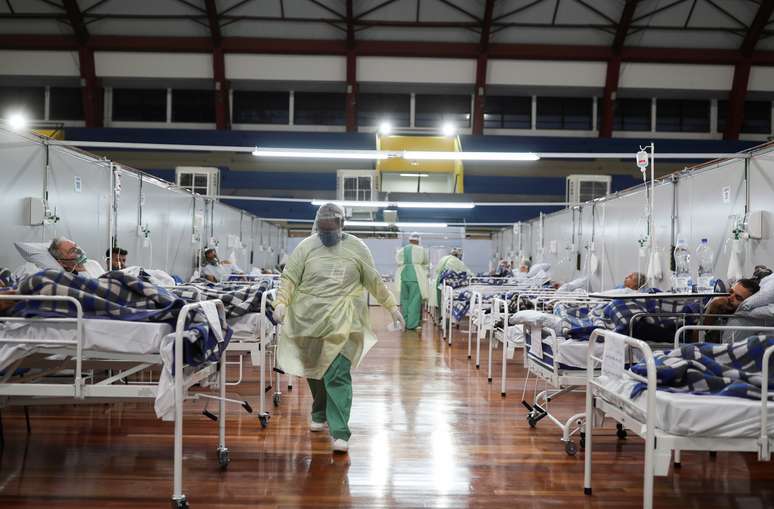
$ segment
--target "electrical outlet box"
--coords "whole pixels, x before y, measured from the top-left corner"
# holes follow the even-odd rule
[[[40,198],[32,197],[25,198],[25,217],[29,226],[36,226],[44,224],[46,217],[46,209],[44,200]]]
[[[748,221],[747,230],[750,239],[760,240],[764,238],[764,224],[765,212],[760,210],[750,212],[748,216]]]

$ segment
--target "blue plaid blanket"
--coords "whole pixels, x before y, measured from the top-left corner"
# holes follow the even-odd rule
[[[679,349],[663,352],[655,352],[654,357],[657,375],[658,390],[676,393],[686,393],[702,395],[713,395],[760,399],[762,383],[761,375],[763,354],[767,347],[774,345],[774,337],[756,335],[737,342],[727,344],[697,343],[685,345]],[[633,399],[647,389],[647,383],[637,383],[630,394]],[[647,372],[645,363],[638,363],[632,367],[631,371],[645,377]],[[774,383],[769,382],[769,388],[774,390]],[[769,399],[774,399],[774,394],[770,394]]]
[[[590,306],[582,304],[557,304],[554,309],[554,314],[562,318],[562,335],[567,338],[582,339],[588,339],[595,328],[602,328],[628,335],[630,321],[636,313],[656,313],[660,309],[658,303],[655,299],[651,300],[614,299],[607,303]],[[664,325],[672,319],[659,319],[652,317],[646,317],[645,322],[652,324],[660,323]]]
[[[447,269],[442,272],[439,278],[439,287],[443,287],[444,285],[449,286],[455,289],[468,285],[469,276],[467,272],[456,272],[452,270]]]
[[[44,270],[21,280],[17,289],[19,295],[34,295],[67,296],[77,299],[81,304],[85,318],[94,318],[133,321],[163,322],[175,327],[180,310],[189,301],[169,291],[117,271],[110,272],[96,279],[56,270]],[[208,320],[200,309],[188,315],[185,326],[185,343],[184,359],[187,365],[195,366],[217,361],[225,350],[232,333],[223,312],[219,318],[223,334],[220,340],[211,332]],[[75,317],[75,308],[70,302],[44,301],[19,301],[11,311],[11,315],[19,317]]]

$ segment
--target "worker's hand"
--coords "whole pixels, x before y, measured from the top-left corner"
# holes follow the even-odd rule
[[[708,314],[731,314],[736,310],[730,303],[728,297],[716,297],[711,301],[707,307]]]
[[[401,328],[401,330],[405,330],[406,324],[404,319],[402,315],[399,310],[396,308],[391,312],[391,316],[392,318],[394,323],[399,323]]]
[[[282,323],[286,314],[287,308],[285,304],[279,303],[275,308],[272,315],[274,320],[277,324]]]

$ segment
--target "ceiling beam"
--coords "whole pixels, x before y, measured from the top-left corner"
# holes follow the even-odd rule
[[[79,56],[79,69],[81,81],[81,88],[84,120],[87,127],[99,127],[102,123],[102,94],[96,74],[94,50],[88,46],[91,38],[76,0],[64,0],[63,5],[68,17],[69,23],[73,31]]]
[[[486,0],[484,7],[484,14],[482,20],[479,44],[479,51],[477,59],[476,78],[474,96],[474,108],[472,122],[472,134],[477,135],[483,134],[484,120],[484,114],[486,98],[486,80],[488,61],[488,53],[489,49],[494,5],[495,0]]]
[[[620,76],[621,54],[627,36],[637,7],[638,0],[627,0],[625,4],[618,23],[611,48],[613,54],[607,61],[605,83],[602,99],[601,116],[599,120],[598,131],[600,138],[608,138],[612,137],[615,103]]]
[[[214,105],[215,111],[216,129],[225,130],[230,128],[229,103],[229,84],[226,78],[225,67],[225,57],[222,44],[223,40],[220,24],[220,20],[215,0],[205,0],[205,9],[207,16],[210,33],[215,98]]]
[[[84,46],[88,41],[89,37],[89,33],[84,22],[83,16],[79,8],[76,0],[64,0],[64,6],[69,22],[79,44]]]
[[[353,4],[353,0],[346,0],[346,85],[345,106],[346,132],[357,132],[357,95],[358,91],[357,78],[357,60],[356,51],[355,28],[354,24],[355,19]]]
[[[475,59],[479,52],[479,43],[431,42],[372,40],[357,40],[355,45],[357,56],[378,56]],[[607,61],[612,55],[612,47],[596,45],[562,45],[494,43],[489,42],[488,55],[490,59],[581,61]],[[346,55],[347,49],[345,39],[271,39],[247,37],[223,37],[222,46],[226,53],[294,54],[319,55]],[[96,51],[128,51],[172,53],[176,52],[207,53],[212,51],[211,37],[186,37],[91,35],[87,46]],[[733,65],[741,59],[739,50],[696,48],[641,47],[624,47],[621,51],[621,62]],[[0,49],[30,50],[77,51],[78,45],[73,35],[0,34]],[[752,65],[774,66],[774,51],[754,50],[750,57]]]
[[[738,140],[744,121],[744,105],[747,94],[754,50],[761,37],[774,9],[774,0],[762,0],[755,16],[739,49],[740,60],[735,64],[731,90],[729,94],[726,126],[724,132],[724,140]]]

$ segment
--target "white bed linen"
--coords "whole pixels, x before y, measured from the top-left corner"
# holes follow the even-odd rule
[[[261,313],[253,312],[255,313],[247,313],[241,316],[230,318],[227,320],[233,331],[232,340],[254,341],[258,340],[257,334],[262,317]]]
[[[672,434],[682,436],[707,436],[723,438],[741,438],[758,436],[760,432],[760,424],[761,406],[759,400],[720,396],[681,394],[656,391],[656,412],[655,421],[657,428]],[[628,400],[636,381],[631,380],[613,379],[603,375],[597,380],[607,390]],[[633,400],[636,409],[633,416],[644,422],[647,403],[646,391]],[[769,405],[769,435],[774,434],[774,405]]]
[[[136,354],[158,354],[163,337],[173,332],[172,326],[164,323],[135,322],[99,319],[84,319],[84,350]],[[76,340],[76,323],[42,323],[5,322],[0,324],[0,338],[19,339],[42,339],[64,341]],[[25,355],[29,351],[35,349],[36,345],[22,345],[0,344],[0,370]]]

